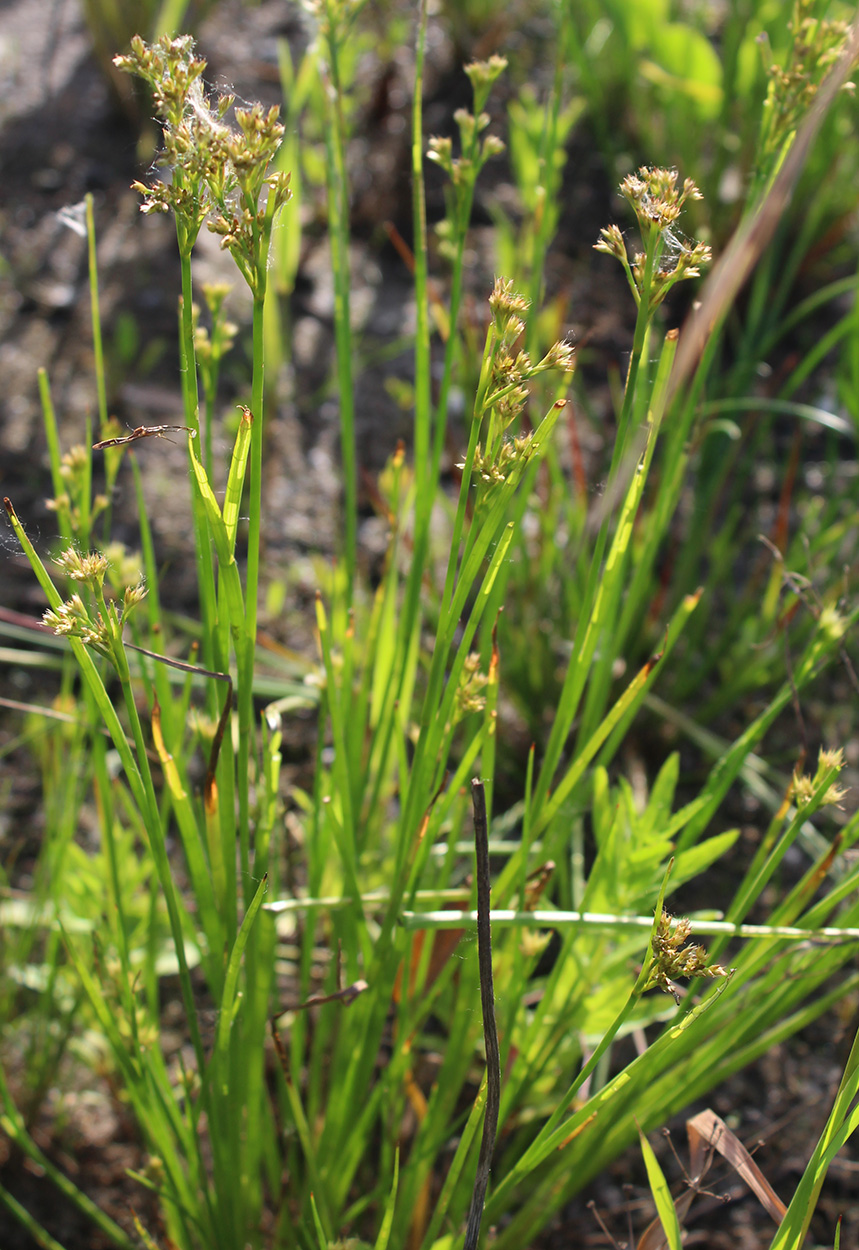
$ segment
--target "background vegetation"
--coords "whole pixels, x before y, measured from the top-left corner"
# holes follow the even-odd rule
[[[857,513],[852,474],[859,417],[855,231],[857,148],[849,74],[857,52],[847,10],[833,4],[551,3],[526,7],[555,63],[538,64],[515,38],[464,66],[464,105],[435,137],[424,132],[423,100],[436,28],[470,49],[497,17],[494,5],[450,5],[450,11],[320,0],[307,5],[303,41],[279,47],[283,114],[210,93],[192,38],[154,38],[203,13],[154,10],[136,33],[108,0],[86,7],[97,53],[143,82],[138,115],[158,114],[160,166],[136,186],[145,213],[169,213],[177,226],[181,420],[127,429],[110,417],[92,199],[86,205],[95,377],[92,421],[78,446],[62,446],[47,373],[39,381],[57,541],[35,534],[25,508],[7,499],[10,532],[26,556],[48,607],[38,645],[60,668],[54,706],[27,709],[22,732],[41,772],[43,842],[30,879],[7,866],[2,896],[3,1131],[111,1244],[233,1250],[248,1246],[517,1247],[536,1244],[563,1206],[628,1146],[812,1021],[854,1002],[858,815],[838,778],[855,758],[853,642]],[[318,563],[313,651],[272,645],[259,620],[301,614],[265,561],[267,438],[278,407],[306,238],[323,216],[330,254],[334,354],[323,394],[337,403],[342,491],[337,559]],[[411,221],[386,228],[411,276],[408,371],[386,381],[410,428],[379,474],[362,473],[360,375],[377,364],[355,316],[353,155],[368,113],[366,62],[375,54],[410,59]],[[157,1213],[126,1230],[84,1196],[40,1147],[32,1127],[72,1053],[109,1077],[146,1150],[136,1180]],[[631,310],[622,366],[596,381],[597,353],[565,336],[574,312],[550,265],[585,141],[622,195],[594,230],[594,283],[619,265]],[[187,447],[186,531],[196,579],[192,620],[169,600],[145,498],[167,437]],[[802,1246],[830,1163],[856,1127],[857,1056],[851,1049],[829,1118],[790,1203],[770,1202],[774,1247]],[[250,326],[229,322],[225,292],[195,280],[200,231],[216,234],[249,292]],[[638,1244],[678,1246],[688,1204],[672,1202],[651,1146],[641,1143],[658,1218]],[[127,479],[138,501],[136,545],[116,543],[113,497]],[[0,1200],[39,1245],[59,1243],[2,1183]],[[473,941],[491,881],[494,1012],[488,1011],[486,929]],[[35,632],[8,622],[7,664],[29,663]],[[282,785],[284,735],[303,725],[301,770]],[[505,160],[516,198],[482,192]],[[361,543],[374,513],[386,536],[379,560]],[[711,1122],[706,1139],[724,1153],[730,1130]],[[614,410],[606,422],[594,397],[607,380]],[[489,841],[474,853],[483,794]],[[479,261],[489,229],[493,283]],[[498,1124],[484,1211],[481,1186]],[[221,399],[240,376],[238,409]]]

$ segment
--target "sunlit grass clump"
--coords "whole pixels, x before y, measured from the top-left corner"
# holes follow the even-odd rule
[[[812,501],[785,481],[780,514],[809,518],[768,535],[764,573],[720,597],[742,563],[755,452],[772,452],[763,423],[740,428],[743,405],[844,433],[848,420],[817,405],[757,401],[748,351],[736,349],[737,289],[772,235],[823,107],[776,126],[773,97],[733,244],[738,276],[719,266],[685,329],[666,329],[665,302],[680,282],[700,281],[713,260],[710,243],[683,234],[684,214],[702,202],[696,180],[669,167],[644,165],[619,183],[638,232],[611,223],[587,243],[624,272],[636,319],[613,416],[589,467],[568,457],[587,398],[576,379],[577,353],[543,303],[544,266],[561,213],[565,141],[576,119],[563,66],[576,24],[558,12],[559,68],[545,104],[522,92],[510,112],[522,216],[496,227],[510,263],[474,311],[467,303],[470,226],[479,173],[505,149],[486,111],[509,66],[500,55],[467,65],[473,108],[456,113],[459,142],[422,136],[426,9],[418,19],[412,139],[414,305],[413,446],[394,452],[373,493],[388,532],[384,564],[372,585],[361,562],[349,229],[348,110],[358,7],[336,0],[310,6],[316,38],[294,78],[307,110],[292,120],[325,135],[326,202],[335,293],[334,382],[341,418],[343,544],[315,602],[316,653],[279,670],[257,631],[262,593],[267,350],[283,357],[274,301],[297,254],[273,234],[299,230],[303,180],[282,167],[284,128],[277,111],[208,96],[192,39],[135,40],[116,65],[146,82],[164,134],[159,176],[135,185],[144,211],[171,214],[177,232],[182,424],[122,430],[108,415],[100,342],[92,207],[88,213],[100,431],[63,453],[46,375],[41,383],[59,546],[40,553],[10,500],[6,512],[46,598],[45,623],[62,649],[62,701],[71,718],[41,729],[46,841],[27,906],[7,909],[8,1009],[17,1008],[16,982],[37,967],[45,992],[14,1029],[35,1064],[25,1118],[2,1077],[5,1132],[115,1244],[218,1250],[362,1245],[419,1250],[533,1245],[561,1208],[630,1144],[855,991],[859,816],[841,814],[843,751],[825,743],[814,773],[767,754],[766,732],[805,703],[812,682],[845,654],[857,616],[839,570],[855,553],[855,507],[842,498]],[[128,1234],[97,1210],[44,1156],[29,1130],[70,1036],[97,1035],[113,1085],[138,1127],[145,1158],[136,1180],[156,1198],[160,1224]],[[189,538],[196,572],[196,620],[179,622],[160,600],[158,559],[142,489],[168,436],[187,445]],[[202,228],[217,234],[252,296],[250,377],[227,464],[218,460],[220,367],[235,337],[222,288],[195,290],[194,247]],[[791,1204],[775,1203],[776,1247],[801,1247],[829,1162],[854,1128],[858,1067],[852,1051],[831,1116]],[[112,489],[130,472],[138,505],[139,555],[111,543]],[[285,718],[314,713],[303,784],[280,784]],[[427,158],[450,180],[438,254],[430,246],[422,181]],[[643,1137],[646,1172],[670,1246],[690,1205],[671,1201],[657,1160]],[[752,848],[724,813],[733,786],[766,811]],[[178,984],[188,1034],[171,1050],[162,1008]],[[689,915],[668,899],[688,883],[713,906]],[[99,851],[88,856],[74,838],[84,813],[97,824]],[[693,772],[666,745],[666,727],[696,750]],[[2,1202],[46,1244],[34,1217],[0,1187]],[[464,397],[464,424],[449,422],[454,396]],[[789,850],[802,857],[798,877],[783,872]]]

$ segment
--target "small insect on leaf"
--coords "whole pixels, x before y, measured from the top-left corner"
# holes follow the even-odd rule
[[[143,426],[133,429],[128,435],[107,439],[93,444],[93,450],[99,450],[128,444],[145,437],[165,437],[167,433],[185,431],[189,433],[192,438],[196,436],[196,431],[191,427],[180,425],[156,425],[147,427]]]

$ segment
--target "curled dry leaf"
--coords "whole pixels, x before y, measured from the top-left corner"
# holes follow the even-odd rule
[[[770,1185],[746,1148],[716,1113],[707,1109],[686,1122],[690,1156],[690,1167],[687,1182],[688,1188],[675,1202],[678,1219],[683,1221],[697,1193],[701,1192],[702,1181],[711,1163],[714,1151],[722,1155],[752,1191],[776,1224],[780,1223],[787,1209]],[[665,1250],[667,1239],[658,1216],[647,1228],[637,1243],[636,1250]]]

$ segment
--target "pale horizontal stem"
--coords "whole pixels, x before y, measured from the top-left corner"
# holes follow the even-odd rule
[[[353,902],[352,897],[335,896],[331,897],[297,898],[279,900],[263,904],[263,909],[276,914],[318,909],[340,909],[351,906]],[[417,891],[414,898],[418,901],[429,902],[461,902],[470,898],[470,890],[461,888],[444,889]],[[360,899],[361,905],[373,907],[386,904],[390,897],[389,890],[379,890],[361,894]],[[414,913],[431,915],[436,913]]]
[[[597,929],[620,930],[651,930],[653,923],[653,916],[623,916],[584,912],[541,910],[528,911],[494,910],[490,913],[491,924],[539,928],[561,928],[574,925]],[[859,941],[859,928],[844,928],[830,927],[817,929],[732,923],[724,921],[702,919],[692,921],[694,936],[723,935],[754,938],[773,938],[789,940],[838,941]],[[477,911],[446,911],[404,912],[400,918],[406,929],[438,928],[475,928],[477,923]]]

